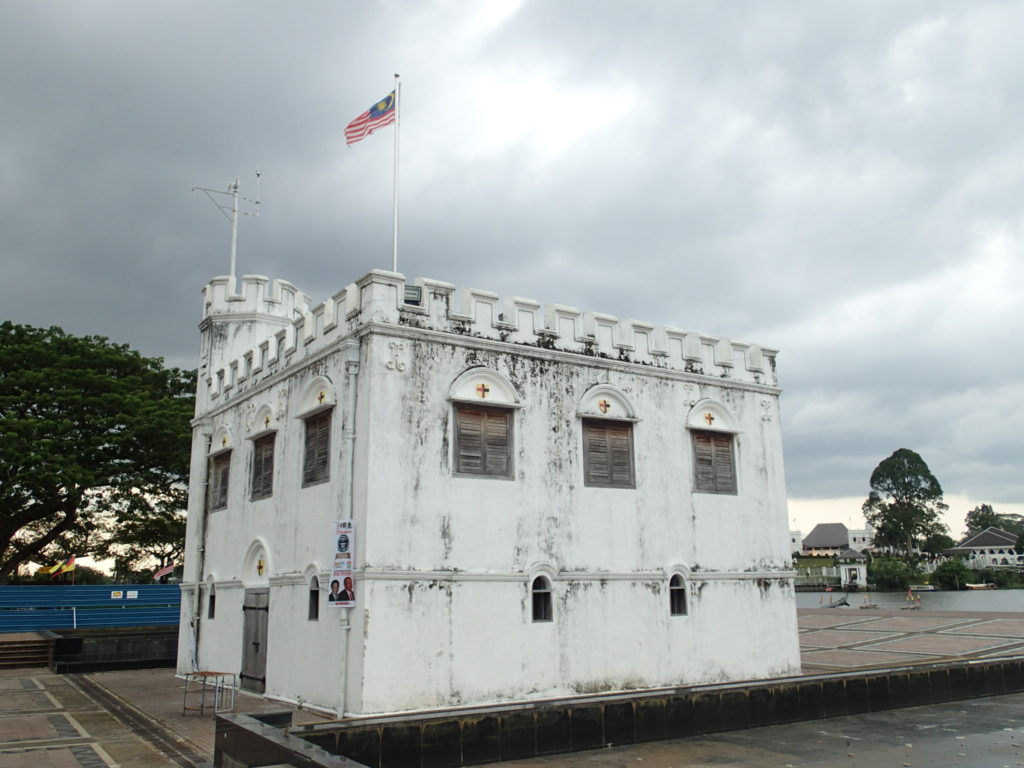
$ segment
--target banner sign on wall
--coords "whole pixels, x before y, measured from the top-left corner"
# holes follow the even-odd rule
[[[333,537],[333,560],[328,605],[336,607],[353,607],[355,603],[355,596],[353,575],[355,543],[354,534],[354,521],[348,520],[336,521]]]

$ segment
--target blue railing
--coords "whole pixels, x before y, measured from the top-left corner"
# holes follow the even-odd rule
[[[180,608],[180,590],[178,585],[147,584],[143,585],[14,585],[0,586],[0,633],[81,628],[124,627],[175,624],[179,622]]]

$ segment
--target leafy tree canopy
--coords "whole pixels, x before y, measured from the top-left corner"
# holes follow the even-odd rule
[[[965,584],[973,581],[973,573],[967,566],[962,559],[953,557],[947,560],[939,565],[932,574],[932,582],[944,589],[955,590],[963,589]]]
[[[937,556],[954,547],[956,543],[949,535],[939,532],[934,532],[926,537],[921,546],[921,550],[928,555]]]
[[[948,508],[942,501],[943,493],[940,485],[922,458],[912,450],[901,448],[880,463],[870,477],[871,492],[862,507],[866,520],[875,529],[875,543],[903,550],[907,563],[913,559],[913,550],[930,536],[947,533],[946,526],[940,522],[940,514]]]
[[[1024,534],[1024,526],[1017,521],[996,513],[992,506],[988,504],[981,504],[968,512],[965,518],[965,524],[968,536],[974,535],[990,527],[995,527],[1013,533]]]
[[[193,413],[194,373],[165,367],[161,359],[142,357],[138,352],[96,336],[74,337],[55,327],[44,329],[4,322],[0,327],[0,583],[8,582],[20,563],[31,559],[48,565],[70,555],[102,554],[103,546],[113,547],[122,531],[129,550],[141,527],[166,528],[185,506],[190,446],[190,419]]]
[[[905,563],[899,560],[890,558],[874,558],[868,568],[868,581],[877,588],[886,589],[907,589],[913,579],[917,574]]]

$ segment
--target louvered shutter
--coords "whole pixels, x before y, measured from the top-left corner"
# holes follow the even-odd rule
[[[252,488],[251,493],[253,500],[272,496],[275,435],[271,434],[258,439],[254,443]]]
[[[498,408],[476,408],[468,406],[455,406],[455,473],[503,477],[510,477],[512,473],[512,411]]]
[[[588,484],[605,485],[610,482],[608,437],[603,424],[599,422],[584,422],[585,457],[585,479]]]
[[[712,434],[698,432],[693,434],[695,464],[695,489],[698,491],[715,492],[715,479]]]
[[[632,440],[632,424],[610,421],[584,420],[583,425],[584,447],[584,471],[586,484],[623,487],[634,487],[634,479]]]
[[[305,451],[303,473],[303,483],[308,484],[322,481],[328,479],[329,475],[330,422],[331,416],[331,410],[311,417],[306,420]]]
[[[217,455],[212,460],[209,481],[209,507],[212,511],[227,507],[230,460],[230,451]]]
[[[609,464],[610,484],[618,486],[633,486],[632,424],[608,424],[606,429],[608,437],[609,451]]]
[[[459,408],[456,411],[456,446],[457,452],[456,471],[462,473],[483,474],[483,415],[482,411]]]
[[[737,486],[732,444],[733,436],[725,433],[693,432],[695,468],[695,490],[703,492],[736,494]]]
[[[484,474],[504,476],[509,475],[509,448],[509,412],[484,411],[483,416],[483,422],[485,442],[484,457]]]
[[[736,493],[736,480],[733,462],[732,441],[732,435],[719,434],[714,436],[713,447],[715,478],[715,491],[721,493]]]

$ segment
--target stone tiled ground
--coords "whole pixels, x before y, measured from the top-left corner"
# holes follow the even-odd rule
[[[944,612],[906,612],[887,610],[856,610],[848,608],[804,609],[798,611],[803,670],[806,675],[883,666],[928,663],[946,659],[982,658],[997,655],[1024,655],[1024,621],[1019,614]]]
[[[184,683],[169,670],[142,670],[59,676],[40,668],[0,670],[0,768],[164,768],[203,765],[212,758],[214,739],[214,714],[181,713]],[[933,612],[910,615],[897,611],[836,609],[798,610],[804,674],[815,674],[997,655],[1024,655],[1024,615],[1014,614]],[[754,764],[773,764],[779,752],[750,743],[734,744],[721,737],[685,741],[685,746],[644,745],[611,755],[612,750],[558,756],[524,765],[637,765],[698,765],[682,755],[702,755],[710,763],[755,760]],[[235,711],[253,712],[288,708],[280,703],[241,693]],[[320,720],[315,712],[293,712],[293,723]],[[998,764],[1024,764],[1023,754],[1015,762]],[[760,753],[768,762],[756,762]],[[962,765],[980,764],[965,760]]]

